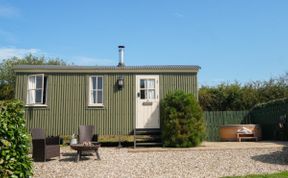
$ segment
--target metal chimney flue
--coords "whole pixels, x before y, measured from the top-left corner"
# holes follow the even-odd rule
[[[118,46],[119,52],[119,60],[118,67],[122,67],[125,66],[124,61],[124,50],[125,46]]]

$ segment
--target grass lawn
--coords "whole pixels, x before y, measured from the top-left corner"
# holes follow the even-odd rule
[[[284,172],[275,173],[271,174],[257,174],[256,176],[256,174],[244,176],[234,176],[224,177],[227,178],[287,178],[288,176],[288,171],[284,171]]]

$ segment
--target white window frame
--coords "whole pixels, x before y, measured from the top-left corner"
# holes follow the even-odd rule
[[[27,88],[27,92],[26,105],[29,106],[46,106],[46,103],[44,103],[43,102],[44,96],[43,98],[44,94],[44,89],[45,91],[44,86],[45,88],[44,84],[45,80],[44,82],[44,74],[32,74],[34,75],[29,75],[28,77]],[[36,102],[36,92],[37,90],[41,90],[41,102]],[[37,77],[41,76],[42,80],[41,88],[37,88],[36,89],[37,86]],[[31,76],[32,77],[36,78],[34,79],[35,85],[34,83],[35,87],[36,88],[31,88],[29,87],[31,87],[30,80]],[[31,101],[31,96],[30,96],[33,90],[34,90],[33,97],[33,101]],[[46,102],[47,102],[47,95],[45,96],[46,98]],[[47,93],[47,90],[46,91]]]
[[[140,79],[140,81],[141,83],[141,80],[144,80],[144,88],[141,88],[140,86],[140,92],[143,91],[144,91],[145,95],[145,97],[146,98],[141,99],[141,96],[140,97],[141,100],[150,100],[148,101],[152,100],[156,100],[156,81],[157,83],[156,79],[152,78],[144,78],[146,79]],[[154,87],[149,87],[148,85],[148,81],[150,80],[154,81]],[[154,91],[153,94],[154,92],[154,97],[152,98],[148,97],[150,96],[149,93],[150,91]]]
[[[104,98],[104,77],[102,76],[96,75],[93,75],[89,76],[89,89],[88,93],[89,91],[88,104],[90,106],[104,106],[104,102],[103,104]],[[102,101],[98,103],[98,91],[101,91],[102,95]],[[102,80],[102,88],[100,89],[98,89],[98,79],[101,78]],[[96,88],[94,89],[93,88],[92,78],[96,78]],[[93,92],[95,91],[96,93],[96,100],[95,98],[96,103],[92,102],[94,101],[93,98]]]

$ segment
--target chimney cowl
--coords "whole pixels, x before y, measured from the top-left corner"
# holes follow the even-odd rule
[[[124,50],[125,46],[121,45],[118,46],[119,52],[119,62],[117,66],[120,67],[124,67],[125,66],[124,59]]]

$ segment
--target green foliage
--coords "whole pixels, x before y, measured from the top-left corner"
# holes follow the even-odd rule
[[[281,99],[277,99],[273,100],[263,103],[258,104],[254,106],[251,110],[264,109],[269,107],[278,106],[284,105],[288,103],[288,98],[283,98]]]
[[[248,84],[242,85],[237,82],[230,84],[225,84],[223,83],[217,86],[213,87],[204,86],[200,88],[199,93],[199,101],[201,106],[203,110],[208,111],[226,111],[249,110],[255,105],[259,103],[268,102],[268,101],[286,97],[288,97],[288,72],[283,76],[275,79],[271,79],[268,81],[259,82],[261,81],[246,83]]]
[[[16,76],[12,68],[16,65],[66,65],[66,63],[62,60],[57,58],[55,59],[47,59],[44,57],[37,57],[30,54],[30,55],[27,56],[23,58],[19,58],[15,57],[8,59],[4,59],[0,64],[0,100],[14,99],[14,93]]]
[[[203,140],[205,136],[205,127],[204,122],[203,113],[200,106],[192,94],[186,94],[182,91],[175,91],[175,92],[167,94],[165,98],[161,102],[161,111],[162,133],[163,146],[180,147],[187,147],[196,146],[200,144]]]
[[[14,96],[14,89],[12,85],[7,83],[2,83],[4,84],[0,84],[0,100],[8,100],[13,98]]]
[[[0,102],[0,177],[27,177],[32,175],[32,159],[28,156],[29,150],[30,137],[25,126],[24,113],[23,104],[20,100],[10,101]]]

